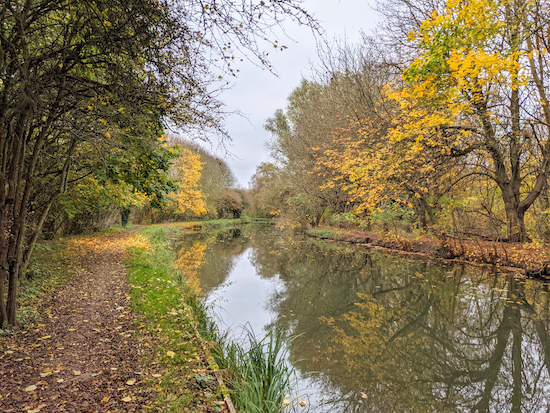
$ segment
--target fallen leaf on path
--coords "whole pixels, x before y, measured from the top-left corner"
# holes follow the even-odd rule
[[[125,402],[129,402],[131,401],[131,397],[129,396],[125,397],[121,400]]]
[[[40,340],[43,340],[51,338],[51,335],[48,335],[41,337]]]
[[[101,403],[106,403],[110,398],[110,396],[105,396],[101,401]]]
[[[129,380],[125,383],[128,385],[134,385],[136,381],[137,380],[133,378]]]
[[[26,388],[25,389],[26,392],[30,392],[36,390],[37,388],[37,386],[35,385],[31,385]]]
[[[82,375],[81,374],[81,372],[79,371],[73,371],[73,375],[78,376]]]
[[[157,378],[159,378],[163,376],[160,374],[152,374],[152,377]]]

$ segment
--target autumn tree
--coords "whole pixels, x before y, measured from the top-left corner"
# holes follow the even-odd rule
[[[203,167],[200,182],[201,189],[205,196],[206,206],[207,213],[209,217],[216,218],[219,216],[220,207],[225,193],[236,188],[238,183],[234,173],[225,160],[220,157],[213,154],[209,151],[197,145],[194,149],[201,157],[203,163]]]
[[[247,192],[250,200],[250,204],[247,210],[247,214],[263,218],[270,218],[278,216],[281,212],[280,208],[284,200],[282,198],[284,191],[282,184],[282,169],[271,163],[261,163],[257,168],[249,183]]]
[[[468,168],[467,173],[487,178],[495,182],[501,192],[506,214],[507,233],[510,240],[525,241],[529,239],[525,226],[525,214],[545,189],[550,171],[550,145],[549,134],[550,116],[546,85],[548,81],[548,42],[547,33],[550,26],[545,16],[549,5],[544,1],[475,1],[466,3],[450,1],[445,6],[434,10],[430,18],[422,22],[418,30],[409,33],[409,41],[417,46],[421,52],[404,73],[405,87],[394,92],[394,97],[399,103],[405,114],[401,120],[403,127],[396,126],[391,133],[391,139],[396,142],[407,142],[411,151],[426,152],[448,158],[461,158]]]
[[[304,225],[314,225],[334,213],[345,213],[356,209],[361,200],[354,195],[348,186],[354,169],[349,166],[354,159],[361,163],[358,156],[363,149],[372,147],[371,142],[356,138],[358,124],[372,123],[377,128],[367,135],[375,143],[379,142],[390,124],[386,106],[380,104],[383,99],[383,88],[394,76],[392,70],[369,49],[370,40],[366,38],[363,44],[354,47],[341,42],[325,52],[321,67],[314,72],[314,80],[303,80],[300,86],[295,89],[288,100],[289,104],[285,111],[280,110],[266,122],[266,128],[273,133],[272,156],[287,177],[288,202],[283,203],[283,211],[295,205],[297,210],[302,210],[310,219]],[[350,140],[346,140],[343,132],[348,129]]]
[[[206,213],[206,208],[205,195],[201,190],[200,186],[201,172],[203,165],[201,161],[201,156],[197,153],[193,152],[188,148],[183,148],[171,169],[172,176],[178,182],[178,188],[173,198],[176,212],[183,214],[189,212],[196,216],[199,216]]]

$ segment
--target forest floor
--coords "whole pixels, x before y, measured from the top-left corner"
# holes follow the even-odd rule
[[[309,231],[308,235],[320,238],[351,243],[408,254],[425,256],[431,259],[441,259],[492,265],[506,267],[520,275],[524,275],[545,280],[550,280],[550,269],[543,268],[550,262],[550,248],[533,243],[517,243],[499,242],[470,239],[460,239],[449,236],[439,238],[423,236],[415,237],[407,237],[388,233],[381,235],[355,230],[330,227],[319,227]]]
[[[154,340],[145,344],[143,337],[145,320],[131,309],[131,297],[127,281],[126,248],[134,243],[137,229],[118,231],[73,239],[68,245],[74,271],[71,281],[63,288],[42,299],[38,309],[39,317],[22,329],[0,337],[0,411],[4,413],[15,412],[40,413],[59,412],[127,412],[147,411],[157,405],[159,385],[163,372],[158,361],[149,363],[158,356],[144,357],[140,354],[156,350]],[[205,368],[204,356],[196,358],[194,367]],[[191,411],[208,411],[201,409],[191,409]]]

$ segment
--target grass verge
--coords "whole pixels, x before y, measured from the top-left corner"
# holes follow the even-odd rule
[[[216,369],[210,366],[208,352],[204,349],[197,333],[197,315],[200,311],[200,303],[196,291],[189,287],[181,277],[181,273],[174,266],[174,255],[166,243],[166,230],[161,227],[152,227],[143,232],[148,238],[148,247],[129,247],[128,255],[130,294],[133,308],[141,318],[140,346],[142,350],[142,362],[151,370],[149,386],[157,392],[157,400],[156,411],[169,412],[217,412],[228,411],[222,389],[216,377]]]

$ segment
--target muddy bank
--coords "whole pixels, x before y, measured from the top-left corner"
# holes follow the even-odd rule
[[[387,250],[391,252],[424,256],[430,259],[439,259],[504,267],[513,271],[519,275],[550,281],[550,269],[545,267],[549,262],[549,249],[534,243],[511,243],[460,239],[447,235],[440,238],[422,236],[409,238],[389,233],[384,236],[355,230],[348,230],[330,227],[317,227],[306,232],[307,235],[318,238],[367,246],[367,247]]]

